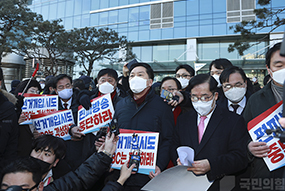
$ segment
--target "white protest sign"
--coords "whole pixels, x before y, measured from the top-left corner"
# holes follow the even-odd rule
[[[118,142],[117,143],[117,149],[115,154],[114,155],[112,163],[112,168],[116,169],[120,169],[122,165],[126,162],[129,162],[129,158],[131,154],[132,145],[137,145],[140,150],[140,157],[141,159],[138,173],[144,174],[148,175],[150,171],[155,171],[156,162],[158,145],[159,133],[153,132],[149,132],[133,130],[120,129],[120,133]],[[133,133],[137,134],[138,136],[137,137],[133,137]]]
[[[205,63],[194,63],[194,67],[195,73],[196,74],[198,70],[199,70],[207,64]]]
[[[285,165],[285,159],[284,161],[285,153],[285,146],[284,144],[280,142],[279,138],[274,138],[274,133],[270,135],[266,135],[266,130],[269,129],[274,130],[281,126],[278,121],[282,116],[282,108],[283,106],[282,101],[280,102],[269,109],[252,120],[248,123],[248,130],[251,137],[253,141],[257,142],[266,142],[270,149],[268,156],[263,158],[269,169],[271,171],[281,167]]]
[[[96,98],[92,100],[91,101],[91,108],[88,110],[84,109],[84,107],[80,106],[78,108],[78,122],[80,129],[80,131],[84,133],[88,133],[98,131],[101,127],[105,126],[109,123],[110,123],[112,119],[114,114],[114,110],[110,94],[106,94],[104,95]]]
[[[43,114],[32,115],[33,124],[36,130],[41,134],[50,134],[55,136],[60,137],[66,140],[70,139],[69,130],[69,128],[74,122],[72,111],[73,110],[59,110],[61,111],[56,111],[48,114],[42,113]]]
[[[19,125],[29,124],[33,124],[32,123],[31,115],[35,115],[37,114],[53,112],[58,110],[58,95],[49,95],[31,94],[24,94],[24,102],[22,108],[22,115],[23,113],[26,117],[26,120]]]

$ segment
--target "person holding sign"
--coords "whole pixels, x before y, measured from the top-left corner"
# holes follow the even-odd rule
[[[246,147],[248,137],[244,120],[242,116],[239,116],[220,107],[216,102],[218,98],[217,87],[217,83],[213,77],[207,74],[200,74],[193,77],[190,81],[189,86],[191,99],[194,109],[188,112],[182,114],[178,117],[172,144],[171,153],[172,161],[175,162],[178,157],[176,150],[179,146],[190,146],[194,151],[194,161],[192,165],[188,170],[192,171],[197,175],[207,175],[208,181],[215,181],[210,188],[210,190],[218,190],[219,185],[219,181],[223,176],[236,173],[242,170],[247,166]]]
[[[34,79],[32,79],[29,84],[29,80],[25,80],[20,83],[15,90],[15,95],[17,96],[18,100],[17,107],[16,112],[17,110],[17,116],[19,117],[18,122],[19,124],[23,122],[28,118],[26,117],[30,114],[24,114],[26,113],[22,112],[22,108],[24,104],[24,97],[21,95],[26,93],[31,94],[39,94],[39,93],[41,89],[40,85],[38,81]],[[29,156],[30,153],[32,149],[31,147],[34,139],[39,136],[39,134],[35,129],[35,127],[31,124],[27,124],[25,125],[20,125],[19,128],[19,138],[18,151],[18,155],[21,157]],[[23,92],[25,89],[26,88],[26,92]]]
[[[280,51],[281,43],[278,43],[271,47],[266,54],[266,67],[269,74],[272,80],[267,84],[260,90],[251,96],[248,102],[243,115],[246,122],[247,123],[261,114],[282,100],[283,91],[283,83],[285,79],[285,57],[280,56]],[[264,142],[256,142],[253,140],[248,144],[248,148],[251,155],[252,164],[251,169],[251,177],[264,179],[266,178],[276,180],[276,179],[284,178],[285,167],[282,167],[273,171],[269,171],[262,157],[267,157],[270,150],[268,145]]]
[[[158,175],[163,170],[166,168],[169,161],[169,153],[174,125],[174,118],[170,107],[157,95],[151,87],[154,79],[154,74],[152,69],[147,63],[134,63],[130,68],[130,72],[129,81],[131,90],[128,96],[119,101],[116,106],[114,119],[116,119],[120,128],[126,129],[147,131],[154,132],[159,132],[159,136],[158,151],[155,172],[150,172],[149,176],[141,174],[133,174],[126,182],[123,190],[132,190],[134,191],[139,190],[152,178]],[[116,169],[113,175],[116,180],[119,176],[119,172]]]
[[[113,69],[109,68],[105,68],[100,70],[97,76],[97,80],[98,82],[97,86],[94,91],[85,91],[87,95],[91,96],[88,99],[91,101],[93,99],[106,94],[110,93],[111,95],[112,102],[115,109],[115,107],[117,102],[127,95],[126,94],[122,89],[118,87],[118,77],[117,72]],[[73,127],[71,131],[70,130],[70,135],[77,138],[80,138],[86,135],[79,131],[79,127]],[[85,103],[81,103],[82,99],[80,99],[80,104],[84,104]],[[100,138],[101,142],[105,140],[101,140]],[[85,99],[84,102],[86,101]],[[100,143],[99,146],[101,145]]]
[[[62,110],[71,109],[73,114],[73,117],[75,124],[71,125],[69,129],[77,128],[78,111],[78,107],[80,104],[80,99],[86,99],[87,96],[87,101],[90,105],[89,97],[84,94],[80,95],[81,91],[77,89],[73,88],[72,82],[72,78],[65,74],[58,74],[54,79],[55,91],[59,98],[59,103],[58,110]],[[66,141],[67,147],[66,156],[64,160],[69,164],[72,170],[74,170],[91,155],[95,152],[94,138],[90,137],[91,141],[89,141],[89,137],[84,139],[76,137],[72,137],[72,140]],[[89,107],[88,105],[83,104],[84,108]]]

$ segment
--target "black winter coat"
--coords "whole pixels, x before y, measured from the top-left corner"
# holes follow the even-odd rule
[[[95,153],[82,164],[78,169],[73,172],[71,172],[47,185],[49,186],[44,187],[44,191],[77,191],[89,189],[93,186],[97,184],[96,183],[104,173],[105,172],[109,169],[112,159],[106,155],[101,152],[99,154]],[[119,184],[111,183],[108,183],[104,189],[102,190],[104,191],[108,191],[119,190],[123,187]]]
[[[245,108],[243,116],[245,120],[246,124],[247,123],[268,109],[276,104],[277,104],[275,98],[271,89],[271,83],[268,83],[266,86],[252,95],[249,99]],[[251,164],[251,177],[254,178],[266,178],[270,179],[271,178],[275,180],[275,179],[280,178],[284,178],[285,172],[285,166],[270,172],[267,167],[263,159],[264,158],[261,158],[253,157],[253,160]]]
[[[0,95],[0,168],[1,170],[1,165],[3,165],[4,161],[10,161],[16,158],[17,156],[18,136],[18,129],[17,116],[15,110],[15,106],[10,102],[8,100],[1,92]]]
[[[138,107],[131,94],[130,94],[117,103],[115,112],[114,119],[117,119],[119,127],[125,129],[140,130],[144,131],[159,132],[159,139],[158,148],[157,161],[156,165],[163,171],[167,166],[170,159],[169,154],[174,126],[174,118],[170,107],[164,102],[162,98],[155,94],[154,90],[151,88],[143,103]],[[127,180],[126,185],[142,186],[149,181],[149,177],[145,175],[136,174],[133,175]]]

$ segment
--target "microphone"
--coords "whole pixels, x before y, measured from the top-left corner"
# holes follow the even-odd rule
[[[271,129],[266,129],[266,131],[265,131],[267,135],[269,135],[273,133],[277,133],[278,134],[282,133],[282,130],[278,129],[273,129],[275,130]]]

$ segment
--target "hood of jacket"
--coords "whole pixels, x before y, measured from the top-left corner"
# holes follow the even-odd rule
[[[15,97],[16,96],[2,89],[0,89],[0,93],[2,93],[8,100],[9,101],[15,105],[17,102],[17,98]]]

